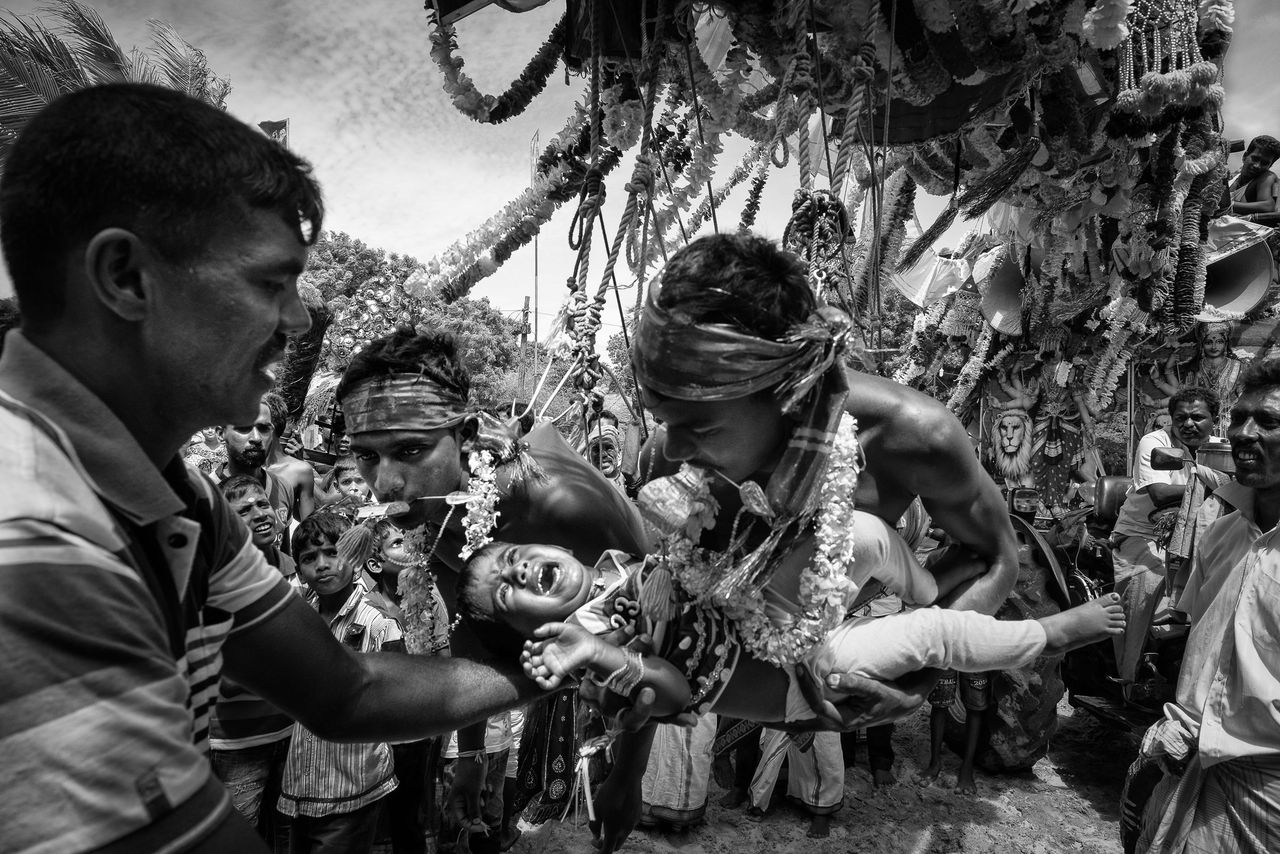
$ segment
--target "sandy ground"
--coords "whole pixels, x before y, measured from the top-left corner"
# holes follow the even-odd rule
[[[897,785],[876,790],[865,767],[865,745],[859,744],[857,765],[847,771],[844,808],[834,816],[829,839],[806,839],[807,817],[787,804],[773,811],[759,824],[747,820],[742,809],[727,810],[716,803],[723,791],[713,783],[706,824],[680,833],[636,830],[622,850],[639,854],[746,854],[750,852],[921,854],[1004,852],[1117,854],[1121,851],[1117,828],[1119,796],[1125,770],[1138,748],[1134,737],[1107,729],[1083,713],[1076,712],[1064,702],[1059,707],[1059,729],[1047,755],[1028,773],[995,776],[979,772],[977,798],[957,795],[953,789],[959,758],[947,751],[940,781],[922,786],[916,777],[928,760],[928,709],[898,725],[895,737]],[[527,830],[511,851],[517,854],[591,854],[588,829],[554,822]]]

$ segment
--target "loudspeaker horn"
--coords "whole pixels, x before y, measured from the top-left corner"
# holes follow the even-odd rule
[[[1238,317],[1254,309],[1264,300],[1276,276],[1276,263],[1266,239],[1271,229],[1234,217],[1221,217],[1211,223],[1206,275],[1204,310],[1197,316],[1197,320],[1206,321]]]

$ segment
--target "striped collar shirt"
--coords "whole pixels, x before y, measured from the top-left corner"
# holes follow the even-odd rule
[[[385,743],[335,743],[324,740],[296,723],[284,771],[278,809],[286,815],[315,817],[352,812],[379,800],[397,787],[390,747]],[[346,601],[329,623],[331,632],[341,642],[362,653],[375,652],[401,640],[401,631],[396,621],[385,616],[367,602],[363,587],[357,583]],[[318,610],[318,596],[309,592],[306,601]]]
[[[247,530],[208,481],[176,457],[162,471],[154,465],[111,409],[56,362],[17,331],[8,334],[0,367],[0,579],[0,745],[0,765],[9,781],[0,809],[6,852],[71,852],[115,844],[130,850],[169,850],[207,833],[229,814],[229,799],[212,776],[207,758],[209,710],[217,688],[225,638],[267,620],[287,605],[290,588],[250,542]]]

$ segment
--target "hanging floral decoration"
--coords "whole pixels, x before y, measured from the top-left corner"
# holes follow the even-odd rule
[[[495,96],[480,93],[470,78],[461,70],[464,64],[463,58],[455,55],[457,48],[456,33],[453,27],[440,22],[433,4],[428,1],[426,8],[432,32],[430,37],[431,47],[430,54],[444,76],[444,89],[457,109],[477,122],[495,125],[521,114],[538,94],[542,92],[562,55],[568,15],[563,16],[520,74],[501,95]]]
[[[637,167],[623,184],[628,199],[617,236],[603,251],[582,247],[567,308],[575,382],[587,387],[601,376],[594,345],[614,264],[626,264],[642,286],[665,256],[705,229],[752,228],[770,172],[777,170],[801,190],[785,242],[808,263],[813,288],[856,311],[865,330],[893,278],[944,252],[933,243],[960,221],[973,227],[962,245],[945,251],[947,262],[972,268],[997,246],[1010,260],[1000,332],[990,326],[1001,296],[988,288],[934,295],[920,309],[906,345],[889,367],[894,378],[939,397],[956,412],[968,411],[986,377],[1000,365],[1036,351],[1047,333],[1062,328],[1089,340],[1097,356],[1084,379],[1092,405],[1110,405],[1129,362],[1142,347],[1186,331],[1203,309],[1207,257],[1205,242],[1224,174],[1221,67],[1235,17],[1230,0],[925,0],[890,5],[874,0],[767,0],[717,9],[671,0],[649,6],[651,29],[636,33],[626,60],[600,54],[599,33],[571,32],[574,21],[560,22],[506,94],[483,96],[463,72],[453,28],[433,24],[431,51],[452,102],[477,121],[497,123],[525,108],[563,57],[570,72],[587,77],[587,93],[538,160],[533,181],[491,217],[424,264],[409,288],[390,278],[334,301],[326,351],[334,361],[412,312],[423,298],[461,298],[543,230],[558,206],[575,199],[584,223],[594,223],[622,150],[635,152]],[[919,192],[945,197],[942,215],[915,228]],[[725,161],[733,135],[752,140],[745,159]],[[718,46],[704,37],[708,15],[722,35]]]

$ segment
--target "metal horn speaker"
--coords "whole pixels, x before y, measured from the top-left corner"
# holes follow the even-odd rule
[[[1210,321],[1226,317],[1238,317],[1254,309],[1264,300],[1275,278],[1277,265],[1265,238],[1269,230],[1237,219],[1234,223],[1224,224],[1230,233],[1224,233],[1211,224],[1211,243],[1215,245],[1210,254],[1206,273],[1204,310],[1197,316],[1197,320]]]

